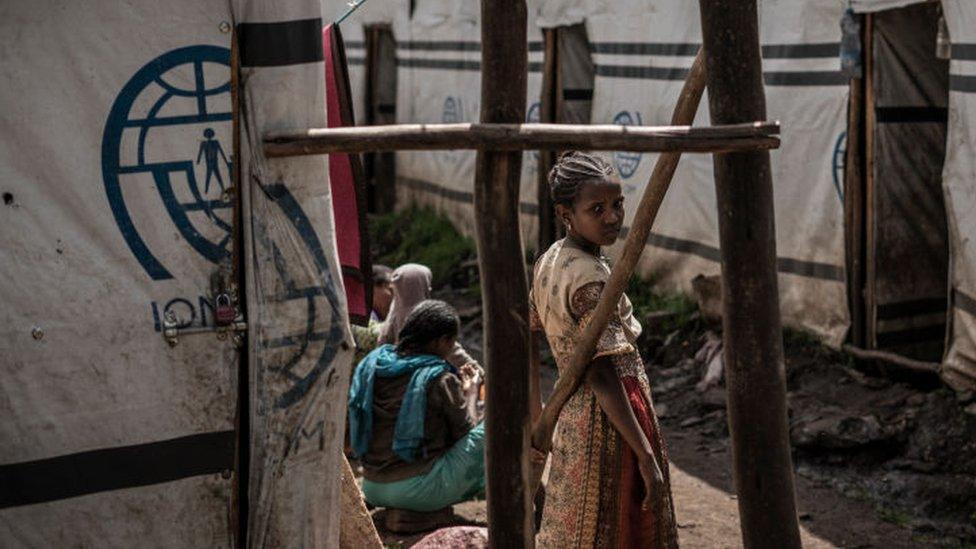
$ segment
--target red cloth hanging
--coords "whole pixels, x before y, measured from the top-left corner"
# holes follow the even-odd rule
[[[350,319],[354,323],[364,325],[368,322],[372,306],[371,270],[366,219],[366,194],[363,170],[358,154],[329,154],[329,175],[336,232],[336,239]],[[326,81],[326,101],[328,128],[355,126],[347,65],[342,38],[338,27],[331,24],[323,28],[322,34]]]

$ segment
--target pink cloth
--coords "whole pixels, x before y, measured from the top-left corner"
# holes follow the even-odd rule
[[[470,526],[459,526],[440,529],[426,536],[413,546],[414,549],[441,549],[445,548],[458,549],[480,549],[488,547],[488,536],[486,528]]]
[[[366,248],[365,221],[365,200],[362,182],[362,172],[357,155],[341,154],[329,154],[329,175],[338,253],[343,273],[343,280],[350,317],[356,322],[364,325],[368,320],[371,309],[371,294],[369,290],[367,273],[370,273],[368,252]],[[330,128],[354,125],[347,69],[341,35],[338,29],[330,24],[323,29],[322,34],[325,65],[327,123]]]

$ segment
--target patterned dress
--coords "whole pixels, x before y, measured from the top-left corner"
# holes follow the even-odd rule
[[[637,547],[662,548],[677,547],[677,535],[670,489],[667,454],[652,404],[649,385],[642,361],[634,345],[642,329],[633,316],[630,300],[623,295],[618,310],[598,342],[596,357],[609,356],[637,419],[662,469],[664,487],[652,496],[653,505],[642,510],[644,487],[635,455],[602,410],[590,388],[584,383],[569,400],[560,415],[554,438],[545,507],[537,544],[541,548]],[[531,293],[531,320],[533,330],[544,331],[554,354],[560,374],[567,368],[577,341],[594,310],[611,270],[605,259],[593,255],[566,238],[555,243],[536,263]]]

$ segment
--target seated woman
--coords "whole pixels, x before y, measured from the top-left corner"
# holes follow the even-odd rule
[[[376,506],[423,512],[435,511],[484,494],[484,428],[470,413],[463,394],[461,377],[473,375],[474,369],[468,364],[459,371],[446,360],[454,352],[459,329],[459,319],[454,309],[442,301],[426,300],[417,305],[405,319],[396,345],[386,344],[375,349],[360,362],[353,375],[349,395],[349,425],[352,448],[364,466],[363,492],[366,500]]]

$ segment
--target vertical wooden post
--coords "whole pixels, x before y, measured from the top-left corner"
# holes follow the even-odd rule
[[[865,73],[862,77],[850,79],[849,90],[847,143],[845,156],[844,187],[845,232],[848,298],[851,320],[851,342],[857,347],[866,348],[864,287],[865,279],[865,268],[864,264],[865,252],[865,142],[864,138],[865,124]],[[862,22],[862,45],[865,35]]]
[[[529,429],[529,366],[528,293],[519,225],[519,192],[522,152],[483,151],[477,156],[474,200],[480,273],[483,292],[484,342],[487,372],[486,461],[489,541],[492,547],[532,547],[534,541],[531,508],[531,495],[527,489]],[[524,120],[527,94],[527,8],[524,0],[481,0],[482,56],[481,121],[491,123],[517,123]]]
[[[785,374],[777,283],[772,179],[768,152],[714,155],[722,263],[724,347],[727,373],[729,424],[733,446],[733,466],[744,548],[801,548],[795,505],[794,483],[788,435]],[[717,124],[766,119],[766,111],[761,63],[756,0],[700,0],[711,121]]]
[[[867,13],[865,18],[864,56],[865,130],[865,184],[864,207],[865,247],[865,280],[863,285],[865,334],[865,349],[877,349],[877,328],[875,283],[877,279],[876,258],[875,203],[875,144],[877,125],[875,105],[874,72],[875,63],[874,54],[874,28],[873,14]]]
[[[555,123],[560,121],[559,116],[562,88],[558,42],[559,38],[559,28],[543,29],[544,45],[543,78],[540,101],[540,123]],[[558,151],[540,150],[538,154],[537,187],[538,221],[538,233],[536,245],[536,257],[541,256],[557,238],[557,226],[552,202],[549,194],[548,175],[554,164]]]

